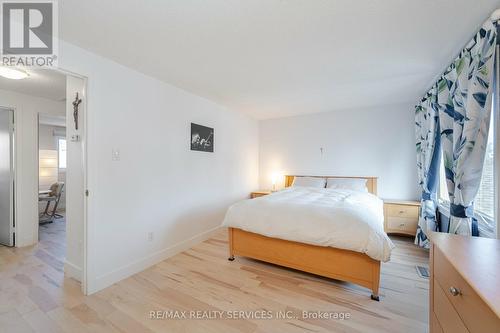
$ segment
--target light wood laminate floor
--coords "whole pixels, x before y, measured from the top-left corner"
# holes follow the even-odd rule
[[[88,297],[81,296],[79,283],[71,279],[64,279],[62,270],[64,250],[57,238],[65,233],[55,228],[52,233],[45,234],[38,246],[18,249],[0,247],[0,332],[135,332],[365,332],[426,332],[428,317],[428,281],[417,276],[414,264],[428,265],[428,252],[413,245],[410,239],[392,238],[397,246],[390,262],[382,265],[381,302],[370,301],[370,291],[363,288],[239,257],[233,262],[227,261],[227,236],[224,229],[208,240],[155,266]],[[226,319],[150,319],[150,312],[155,310],[174,311],[205,311],[225,311]],[[288,319],[227,319],[230,311],[263,311],[274,316],[280,311],[285,314],[295,314]],[[302,319],[302,311],[334,315],[335,312],[349,313],[350,319]],[[239,316],[249,314],[257,312],[241,312]]]

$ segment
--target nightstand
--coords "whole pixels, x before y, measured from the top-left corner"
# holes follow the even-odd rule
[[[411,236],[415,236],[416,234],[419,217],[420,203],[419,201],[385,200],[384,200],[384,231],[389,234],[391,233]]]
[[[271,191],[267,190],[264,190],[260,191],[255,191],[251,192],[250,197],[252,199],[263,196],[267,195],[271,193]]]

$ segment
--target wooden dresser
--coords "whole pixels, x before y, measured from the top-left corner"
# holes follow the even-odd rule
[[[385,200],[384,200],[384,229],[387,234],[398,234],[411,236],[415,236],[416,234],[419,216],[420,202],[416,201]]]
[[[430,332],[458,333],[465,332],[476,333],[500,332],[500,240],[472,237],[468,237],[432,232],[429,236],[431,240],[430,267]]]

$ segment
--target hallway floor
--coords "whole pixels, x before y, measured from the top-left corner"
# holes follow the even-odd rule
[[[43,224],[39,226],[39,248],[54,259],[54,261],[60,261],[63,265],[66,251],[66,227],[65,218],[64,218],[55,219],[53,223],[49,223]]]

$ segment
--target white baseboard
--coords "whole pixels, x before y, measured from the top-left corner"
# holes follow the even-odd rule
[[[167,248],[157,252],[110,272],[100,276],[92,283],[90,280],[87,286],[89,295],[105,288],[117,282],[144,270],[172,256],[188,249],[200,243],[214,235],[220,228],[218,225],[217,227],[201,233]]]
[[[74,278],[76,280],[80,282],[82,281],[82,268],[75,265],[67,261],[65,261],[64,266],[64,272],[66,277]]]

